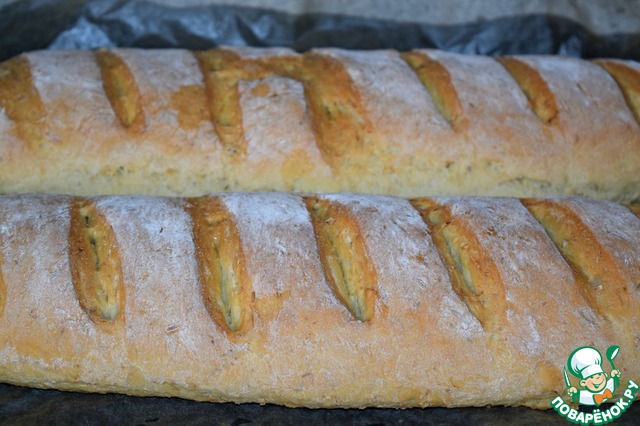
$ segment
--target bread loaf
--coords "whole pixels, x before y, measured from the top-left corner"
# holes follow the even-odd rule
[[[622,204],[578,198],[525,199],[505,198],[401,198],[365,195],[301,195],[278,193],[228,193],[190,199],[131,196],[76,198],[53,195],[20,195],[0,197],[0,381],[28,386],[85,391],[185,397],[198,400],[271,403],[312,407],[385,407],[519,405],[547,409],[552,398],[565,392],[562,370],[571,351],[582,345],[622,347],[616,362],[624,380],[640,378],[640,219]]]
[[[588,61],[565,57],[535,56],[496,58],[423,50],[409,52],[318,49],[300,55],[288,49],[222,48],[201,52],[179,50],[45,51],[24,54],[0,64],[0,193],[53,192],[81,195],[135,193],[192,196],[218,191],[244,191],[265,190],[323,192],[348,191],[406,196],[465,195],[539,196],[552,194],[582,195],[625,202],[640,199],[640,151],[639,98],[640,65],[631,61],[614,60]]]

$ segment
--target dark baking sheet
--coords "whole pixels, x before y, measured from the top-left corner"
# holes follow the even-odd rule
[[[640,60],[640,24],[636,32],[601,35],[592,33],[580,23],[562,17],[544,14],[517,15],[506,18],[476,21],[455,25],[441,25],[368,19],[351,16],[323,14],[306,14],[294,15],[267,9],[217,5],[175,8],[146,1],[98,0],[89,1],[69,0],[23,0],[0,8],[0,60],[31,50],[49,48],[70,48],[93,49],[101,47],[180,47],[192,49],[204,49],[219,45],[286,46],[302,51],[312,48],[329,46],[353,49],[393,48],[399,50],[428,47],[460,52],[488,54],[559,54],[586,57],[614,57]]]
[[[599,35],[590,32],[578,22],[552,15],[525,15],[453,25],[440,25],[365,19],[352,16],[317,14],[293,15],[266,9],[214,5],[174,8],[143,1],[133,2],[114,0],[25,0],[0,7],[0,60],[34,49],[93,49],[101,47],[136,47],[149,48],[176,47],[204,49],[220,45],[287,46],[299,51],[328,46],[356,49],[392,48],[400,50],[429,47],[461,52],[489,54],[560,54],[584,57],[614,57],[640,60],[640,28],[634,33]],[[183,424],[231,425],[252,424],[266,425],[311,424],[385,425],[439,425],[443,424],[502,425],[568,425],[567,421],[552,411],[541,411],[519,408],[407,409],[325,410],[291,409],[275,406],[200,403],[172,398],[138,398],[119,395],[96,395],[33,389],[0,384],[0,424],[121,424],[144,425]],[[633,405],[616,424],[640,425],[640,403]]]
[[[468,408],[452,409],[436,408],[396,410],[392,409],[340,410],[290,409],[274,405],[201,403],[173,398],[138,398],[119,395],[95,395],[49,390],[39,390],[6,385],[0,385],[0,423],[15,425],[49,424],[54,425],[95,425],[110,424],[147,425],[151,426],[183,424],[196,425],[314,425],[319,424],[364,426],[401,425],[517,425],[530,426],[536,425],[565,426],[571,424],[551,410],[541,411],[515,407]],[[633,405],[613,424],[630,426],[640,424],[640,403]]]

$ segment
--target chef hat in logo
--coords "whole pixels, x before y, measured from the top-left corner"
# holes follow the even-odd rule
[[[602,360],[602,356],[597,349],[590,347],[582,347],[573,352],[569,360],[569,364],[568,366],[573,375],[585,379],[595,374],[602,373],[604,372],[601,366]]]

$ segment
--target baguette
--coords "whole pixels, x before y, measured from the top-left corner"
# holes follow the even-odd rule
[[[326,48],[299,54],[284,48],[263,49],[226,47],[200,52],[180,50],[42,51],[23,54],[0,64],[0,193],[55,192],[75,195],[134,194],[196,196],[219,191],[361,192],[412,197],[442,195],[491,195],[510,196],[581,195],[624,202],[640,200],[640,65],[632,61],[612,60],[587,61],[568,57],[530,56],[496,58],[423,50],[400,53],[393,51],[350,51]]]
[[[519,199],[511,198],[403,198],[354,194],[303,195],[279,193],[226,193],[190,199],[133,196],[73,197],[57,195],[16,195],[0,197],[0,381],[21,385],[68,390],[182,397],[196,400],[270,403],[310,407],[393,407],[517,405],[548,409],[550,400],[565,391],[562,370],[571,351],[586,344],[602,349],[614,344],[621,347],[616,363],[624,380],[640,377],[640,219],[622,204],[578,198]]]

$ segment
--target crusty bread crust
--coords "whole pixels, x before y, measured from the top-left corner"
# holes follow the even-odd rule
[[[28,53],[0,64],[0,193],[53,192],[81,195],[134,193],[192,196],[218,191],[268,190],[322,192],[348,191],[406,196],[467,195],[538,196],[553,194],[582,195],[626,202],[640,199],[640,125],[638,87],[640,65],[631,61],[588,61],[564,57],[538,56],[496,58],[423,50],[409,52],[318,49],[300,55],[288,49],[222,48],[201,52],[179,50],[45,51]]]
[[[616,363],[625,378],[640,377],[640,219],[623,205],[586,199],[436,198],[408,200],[396,197],[340,194],[304,196],[280,193],[227,193],[194,200],[153,197],[114,196],[77,199],[52,194],[0,197],[0,381],[23,385],[84,391],[184,397],[199,400],[270,403],[314,407],[524,405],[548,409],[551,398],[566,391],[561,371],[569,354],[578,346],[591,345],[603,349],[615,343],[621,347]],[[220,242],[220,235],[232,235],[229,245],[214,245],[222,274],[207,278],[199,252],[207,238]],[[224,314],[233,303],[216,303],[221,290],[238,303],[243,320],[235,330]],[[362,283],[369,292],[351,291],[353,298],[337,296],[330,265],[340,265],[335,272],[355,290]],[[119,292],[116,300],[104,295],[110,285],[106,271],[111,271]],[[94,262],[79,254],[78,249],[95,250]],[[100,263],[106,249],[118,260]],[[358,271],[363,255],[368,261],[365,271]],[[206,286],[219,288],[207,300]],[[318,232],[333,236],[321,243]],[[603,273],[599,288],[592,278]],[[549,220],[559,214],[567,221]],[[349,241],[359,241],[351,250]],[[371,311],[366,318],[356,314]]]

